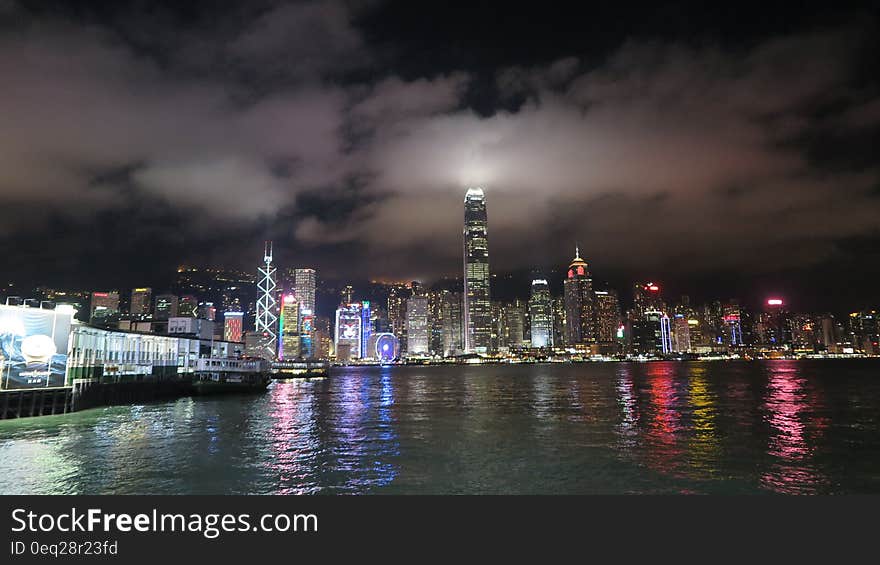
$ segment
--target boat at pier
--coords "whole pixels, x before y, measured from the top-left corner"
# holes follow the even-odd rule
[[[197,360],[193,381],[193,391],[199,395],[232,392],[255,392],[265,390],[270,382],[270,374],[271,366],[269,362],[263,359],[249,358],[201,358]]]
[[[310,378],[325,377],[329,374],[329,363],[320,361],[310,361],[300,360],[298,361],[277,361],[272,363],[272,379]]]

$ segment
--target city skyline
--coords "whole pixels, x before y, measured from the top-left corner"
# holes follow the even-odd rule
[[[496,26],[497,9],[482,3],[429,3],[419,11],[398,2],[258,2],[220,3],[212,10],[161,3],[149,11],[136,2],[6,2],[0,10],[0,69],[10,87],[0,94],[8,125],[0,133],[0,239],[7,251],[5,276],[22,286],[155,288],[180,263],[250,271],[254,243],[271,238],[280,265],[309,265],[327,278],[429,280],[459,274],[458,226],[461,187],[483,186],[492,197],[493,273],[516,273],[536,267],[562,268],[576,243],[616,289],[648,277],[691,295],[739,296],[784,293],[807,308],[843,310],[876,303],[880,242],[877,156],[878,108],[876,7],[868,3],[813,12],[742,5],[689,11],[654,5],[636,19],[623,7],[568,4],[541,13],[504,7],[504,26]]]

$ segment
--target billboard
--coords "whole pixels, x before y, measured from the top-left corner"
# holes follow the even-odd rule
[[[60,305],[54,310],[15,306],[0,306],[0,390],[61,386],[65,385],[69,333],[74,310],[71,306]]]

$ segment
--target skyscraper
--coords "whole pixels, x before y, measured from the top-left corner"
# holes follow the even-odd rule
[[[171,317],[178,317],[178,298],[176,295],[168,294],[157,295],[155,304],[154,315],[154,320],[167,320]]]
[[[134,288],[131,295],[130,314],[134,317],[138,317],[148,315],[151,310],[151,300],[152,290],[148,287],[144,287],[142,288]]]
[[[467,353],[489,353],[492,331],[492,317],[490,295],[490,280],[487,223],[487,213],[485,197],[482,188],[468,188],[464,202],[465,206],[463,235],[464,243],[464,348]]]
[[[387,302],[388,318],[391,331],[398,339],[401,350],[406,350],[406,298],[409,294],[409,290],[405,286],[397,285],[392,287],[389,293]]]
[[[553,347],[553,323],[552,300],[550,294],[549,285],[547,279],[534,279],[531,284],[531,295],[529,301],[529,312],[531,324],[531,348]]]
[[[178,316],[183,317],[191,317],[196,318],[198,313],[198,301],[196,297],[192,295],[185,295],[180,297],[178,304]]]
[[[618,297],[616,291],[612,290],[598,290],[594,292],[595,339],[598,343],[607,345],[615,343],[617,331],[620,325],[620,313]]]
[[[276,290],[276,270],[272,263],[273,257],[271,241],[265,241],[264,264],[258,268],[259,281],[257,286],[259,294],[256,311],[256,332],[262,340],[262,345],[265,351],[277,352],[277,325],[276,300],[275,296]]]
[[[299,308],[300,304],[297,299],[293,294],[285,294],[282,299],[279,321],[279,339],[278,357],[282,360],[290,360],[298,358],[300,353],[299,312]]]
[[[428,298],[424,296],[413,296],[407,300],[407,353],[418,355],[425,355],[429,353],[429,339]]]
[[[294,270],[294,293],[300,305],[301,310],[307,310],[314,313],[316,305],[316,270],[309,268],[298,268]]]
[[[340,362],[345,362],[362,357],[361,345],[362,327],[361,303],[351,303],[338,306],[336,313],[335,347],[337,358]]]
[[[441,292],[441,309],[443,341],[443,356],[453,356],[459,353],[463,349],[462,312],[462,294],[457,292],[452,292],[445,290]]]
[[[594,328],[592,278],[587,263],[579,256],[579,250],[576,246],[576,255],[569,266],[564,284],[564,295],[566,318],[566,345],[574,346],[595,342]]]
[[[524,344],[526,312],[526,305],[520,300],[516,300],[515,302],[504,305],[502,311],[502,319],[503,319],[501,344],[505,347],[512,349],[522,348]]]
[[[349,304],[353,302],[353,297],[354,291],[352,285],[347,285],[340,291],[340,303],[343,305]]]
[[[109,323],[118,319],[120,298],[118,291],[111,291],[109,292],[94,292],[91,294],[90,309],[90,319],[91,323],[98,324]]]
[[[242,342],[243,336],[243,312],[230,312],[228,311],[224,313],[224,340],[234,342]]]

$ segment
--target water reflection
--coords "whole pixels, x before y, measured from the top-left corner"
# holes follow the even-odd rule
[[[807,421],[810,412],[816,411],[818,406],[811,403],[806,391],[807,381],[801,374],[802,369],[793,361],[774,361],[768,367],[769,378],[765,402],[767,422],[771,428],[768,443],[768,455],[774,459],[761,479],[763,485],[772,490],[784,493],[818,492],[818,488],[827,481],[811,462],[811,447],[808,442],[807,433]]]
[[[264,394],[117,407],[38,419],[0,422],[0,493],[373,493],[479,493],[880,492],[880,421],[880,382],[877,362],[774,362],[734,363],[628,363],[514,366],[349,368],[322,380],[277,382]]]

